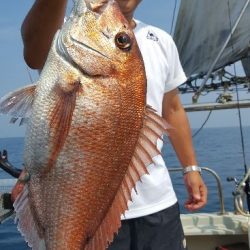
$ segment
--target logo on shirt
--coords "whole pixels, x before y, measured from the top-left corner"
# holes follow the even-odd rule
[[[148,30],[147,39],[149,39],[157,42],[159,39],[154,33],[155,32],[149,31]]]

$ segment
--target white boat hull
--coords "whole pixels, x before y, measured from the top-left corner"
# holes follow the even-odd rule
[[[188,250],[215,250],[217,246],[230,245],[234,243],[243,243],[237,247],[231,249],[235,249],[242,250],[249,249],[248,236],[248,217],[241,215],[237,215],[231,212],[223,215],[220,215],[216,213],[202,213],[186,214],[182,214],[181,217],[188,248]]]

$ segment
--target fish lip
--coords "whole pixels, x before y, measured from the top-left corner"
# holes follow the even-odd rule
[[[109,60],[111,60],[111,58],[106,55],[105,54],[90,46],[85,43],[83,43],[77,40],[71,35],[70,36],[70,40],[75,43],[82,47],[83,47],[97,53],[98,54],[108,59]]]

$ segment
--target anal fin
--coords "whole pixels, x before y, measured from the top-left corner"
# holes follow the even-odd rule
[[[16,213],[16,217],[15,220],[17,224],[17,227],[20,232],[28,244],[28,246],[35,250],[45,250],[45,242],[43,238],[41,238],[38,232],[37,228],[37,224],[34,219],[33,214],[30,207],[28,195],[28,190],[27,183],[15,201],[13,205]]]

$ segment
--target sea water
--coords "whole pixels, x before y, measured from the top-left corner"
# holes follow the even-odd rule
[[[239,180],[244,176],[244,161],[242,144],[240,136],[240,130],[237,128],[204,128],[193,140],[199,165],[203,167],[208,167],[217,172],[222,181],[225,206],[226,211],[233,211],[233,198],[232,193],[235,188],[235,183],[227,181],[227,177],[235,177]],[[24,250],[29,249],[18,232],[12,218],[0,225],[0,250]],[[16,167],[22,168],[24,140],[23,138],[0,138],[0,150],[7,149],[9,154],[9,161]],[[200,212],[219,212],[220,208],[217,188],[216,187],[216,182],[210,173],[203,172],[203,177],[209,190],[208,203],[206,207],[200,210]],[[173,172],[171,175],[173,183],[180,205],[182,213],[187,213],[183,207],[187,194],[181,173]],[[180,166],[171,145],[166,140],[166,144],[163,149],[163,155],[168,167],[176,167]],[[245,159],[246,163],[250,168],[250,127],[244,127],[243,130],[244,139]],[[0,178],[9,178],[9,176],[0,169]]]

